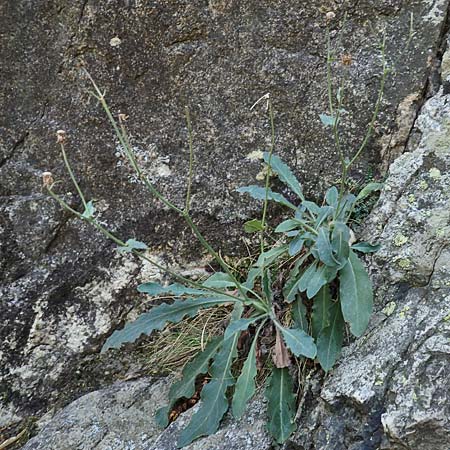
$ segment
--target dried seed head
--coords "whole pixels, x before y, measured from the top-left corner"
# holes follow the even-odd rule
[[[330,11],[326,13],[326,18],[327,22],[331,22],[332,21],[336,18],[336,14],[334,12]]]
[[[351,54],[345,54],[341,56],[341,61],[342,65],[346,66],[350,66],[352,63],[352,58]]]
[[[65,143],[66,141],[66,132],[63,130],[59,130],[56,132],[57,138],[57,143]]]
[[[118,114],[118,119],[120,123],[126,122],[128,118],[130,117],[125,114],[122,113]]]
[[[42,175],[43,187],[49,187],[54,183],[54,179],[52,173],[50,172],[44,172]]]

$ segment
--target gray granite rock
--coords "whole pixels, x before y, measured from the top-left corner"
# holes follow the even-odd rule
[[[175,450],[179,431],[186,425],[196,408],[195,407],[184,414],[164,431],[157,428],[154,419],[154,412],[165,403],[169,381],[144,378],[136,381],[120,382],[102,390],[90,393],[75,401],[58,413],[43,429],[39,434],[24,446],[24,450]],[[249,413],[242,421],[238,422],[230,417],[226,418],[220,430],[214,435],[200,439],[184,448],[188,450],[214,449],[235,450],[270,449],[270,439],[265,430],[264,406],[260,400],[256,399],[249,405]]]

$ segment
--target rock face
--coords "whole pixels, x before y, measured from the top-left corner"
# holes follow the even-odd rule
[[[195,408],[186,413],[177,421],[173,423],[162,433],[155,424],[153,415],[156,409],[164,405],[166,395],[168,391],[168,380],[141,379],[137,381],[118,383],[110,387],[86,395],[75,401],[54,417],[39,435],[32,439],[24,446],[23,450],[90,450],[94,449],[99,450],[177,450],[176,442],[179,432],[190,418]],[[258,399],[251,403],[248,414],[242,422],[237,422],[230,418],[226,419],[223,427],[214,435],[193,443],[184,448],[188,450],[215,449],[223,448],[234,450],[269,449],[271,440],[265,431],[265,421],[260,409],[264,407]]]
[[[352,149],[364,134],[378,90],[380,29],[386,28],[388,58],[396,70],[385,96],[373,144],[355,173],[361,177],[377,168],[381,153],[386,163],[404,150],[417,111],[427,90],[433,92],[436,77],[426,78],[431,68],[438,67],[442,35],[446,28],[448,1],[347,0],[334,4],[288,0],[208,1],[44,1],[9,0],[0,3],[1,46],[0,143],[0,360],[0,429],[32,415],[39,416],[55,403],[63,403],[110,382],[113,374],[129,372],[131,364],[94,357],[106,335],[121,321],[132,316],[140,302],[134,288],[141,280],[160,279],[162,274],[116,253],[112,245],[91,229],[65,214],[41,191],[41,173],[49,169],[61,183],[56,188],[76,208],[81,208],[62,163],[53,133],[62,128],[69,134],[69,157],[89,198],[95,198],[100,219],[125,240],[131,236],[148,242],[153,258],[191,273],[205,268],[203,256],[180,220],[149,197],[128,168],[101,110],[86,91],[89,86],[81,67],[86,67],[106,92],[113,110],[128,114],[130,134],[138,156],[147,174],[176,204],[183,205],[188,154],[182,108],[190,106],[195,130],[196,172],[193,189],[193,214],[202,231],[226,253],[239,249],[242,222],[251,217],[257,206],[235,194],[236,187],[254,182],[262,167],[250,156],[270,143],[269,126],[264,109],[249,111],[253,101],[270,91],[276,112],[277,152],[294,167],[310,192],[316,196],[337,177],[337,158],[327,131],[321,125],[317,115],[327,109],[325,73],[325,10],[335,8],[338,17],[330,26],[337,55],[352,54],[353,65],[333,64],[334,82],[347,75],[348,85],[343,123],[345,146]],[[392,268],[377,269],[382,290],[378,301],[413,307],[413,296],[430,296],[429,309],[438,300],[427,285],[437,279],[445,248],[437,259],[436,240],[422,241],[415,254],[412,234],[424,228],[414,222],[411,229],[397,230],[403,220],[396,202],[401,200],[404,174],[400,174],[385,202],[381,224],[389,217],[398,243],[407,238],[403,247],[393,247],[401,256]],[[407,204],[424,209],[428,203],[436,228],[447,216],[438,214],[434,184],[446,181],[445,168],[428,156],[410,162],[428,174],[431,198],[418,196]],[[384,412],[370,400],[378,418],[383,414],[392,439],[412,440],[405,417],[396,415],[394,395],[383,391],[393,404]],[[417,33],[406,50],[411,13]],[[364,407],[352,421],[357,429],[367,416]],[[338,33],[344,12],[349,14],[341,39]],[[383,250],[375,261],[390,261],[388,250]],[[390,388],[403,380],[385,375]],[[438,340],[420,348],[422,352],[440,345]],[[413,369],[422,374],[419,361]]]

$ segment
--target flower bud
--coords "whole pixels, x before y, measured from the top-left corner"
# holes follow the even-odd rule
[[[53,176],[51,172],[44,172],[42,175],[43,187],[50,187],[54,182]]]
[[[350,66],[352,63],[352,56],[349,54],[345,54],[341,56],[341,61],[342,65],[346,66]]]
[[[330,11],[326,13],[326,18],[327,22],[331,22],[332,21],[336,18],[336,14],[334,12]]]
[[[66,139],[66,132],[63,130],[59,130],[56,132],[57,138],[57,143],[65,143]]]

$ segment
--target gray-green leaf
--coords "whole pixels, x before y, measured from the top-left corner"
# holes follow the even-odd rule
[[[163,286],[157,283],[153,282],[147,282],[149,283],[144,283],[138,286],[137,290],[142,293],[145,293],[151,296],[158,296],[162,294],[170,294],[174,296],[193,295],[211,295],[211,292],[204,290],[196,289],[185,286],[178,283],[175,283],[168,286]]]
[[[327,126],[331,126],[334,127],[336,123],[336,117],[330,115],[324,114],[319,114],[320,119],[323,125]]]
[[[369,253],[376,252],[381,248],[381,244],[372,244],[365,242],[359,242],[361,243],[354,244],[352,245],[352,249],[356,250],[363,253]]]
[[[88,219],[92,218],[96,211],[96,209],[94,205],[92,200],[88,202],[87,203],[85,209],[82,215],[84,218]]]
[[[295,328],[299,328],[305,332],[305,333],[309,333],[308,332],[307,309],[300,297],[296,297],[298,298],[292,303],[292,316],[295,326]]]
[[[316,246],[320,260],[326,265],[330,267],[335,267],[338,265],[338,261],[334,258],[333,253],[333,248],[331,244],[328,228],[322,226],[319,230],[318,236],[316,242]]]
[[[372,182],[368,184],[361,190],[356,198],[356,202],[358,202],[364,199],[372,193],[372,192],[381,190],[383,187],[383,183]]]
[[[203,284],[205,286],[213,288],[236,288],[236,284],[234,280],[226,273],[220,272],[216,272],[207,279]]]
[[[266,198],[266,192],[265,188],[255,185],[252,185],[243,187],[236,189],[240,193],[247,193],[255,199],[264,201]],[[268,189],[267,195],[267,199],[274,201],[295,210],[298,208],[290,202],[283,196]]]
[[[266,397],[268,401],[268,430],[278,444],[286,441],[296,428],[295,421],[295,411],[296,402],[293,390],[293,382],[288,368],[273,368],[272,373],[269,379],[266,391]]]
[[[268,266],[280,256],[287,251],[287,247],[288,246],[285,245],[278,247],[271,248],[273,249],[267,251],[260,254],[257,261],[255,265],[258,267],[266,267]]]
[[[296,357],[303,356],[313,359],[316,355],[317,350],[313,338],[306,333],[302,329],[296,328],[285,328],[278,324],[276,325],[280,330],[282,334],[286,344],[292,352]]]
[[[248,233],[252,233],[262,231],[264,230],[264,227],[261,221],[257,219],[253,219],[244,223],[244,231]]]
[[[253,397],[256,388],[255,379],[257,374],[256,359],[256,353],[257,337],[255,337],[250,348],[247,358],[243,366],[240,374],[237,380],[232,402],[232,411],[234,416],[239,419],[241,418],[245,410],[247,402]]]
[[[148,249],[148,247],[145,243],[132,239],[128,239],[125,244],[127,245],[123,246],[120,246],[117,248],[119,252],[125,253],[129,253],[133,251],[134,250],[143,250]]]
[[[107,340],[103,346],[102,351],[103,352],[111,348],[118,348],[124,343],[129,342],[133,342],[143,334],[149,335],[155,330],[162,330],[167,322],[178,323],[186,316],[193,317],[200,309],[222,304],[230,303],[231,298],[221,297],[205,297],[203,298],[192,298],[184,300],[177,300],[171,304],[164,303],[151,309],[149,312],[141,314],[134,322],[126,324],[124,328],[120,330],[116,330]]]
[[[169,391],[169,401],[168,405],[158,410],[155,415],[156,421],[160,427],[165,428],[169,422],[168,415],[171,409],[178,399],[183,398],[191,398],[195,392],[195,382],[198,375],[201,374],[207,373],[209,365],[209,362],[217,352],[224,341],[220,336],[210,341],[206,346],[203,352],[198,353],[191,361],[186,364],[182,372],[181,379],[173,384],[172,385]]]
[[[328,285],[324,285],[319,291],[317,295],[313,298],[312,317],[311,319],[312,323],[312,334],[314,338],[317,338],[322,329],[329,325],[330,316],[329,309],[333,305],[331,297],[330,289]]]
[[[334,207],[337,205],[338,201],[339,194],[338,190],[334,185],[327,190],[325,197],[325,200],[328,205]]]
[[[329,371],[333,366],[340,354],[344,336],[344,321],[339,303],[335,303],[330,310],[330,324],[320,332],[317,341],[317,358],[322,367],[325,371]]]
[[[199,437],[212,434],[217,430],[221,420],[228,409],[229,405],[226,395],[227,389],[234,384],[234,378],[231,371],[232,364],[237,355],[236,347],[238,340],[238,335],[236,334],[224,342],[222,348],[217,354],[211,367],[211,381],[201,390],[201,406],[193,416],[187,427],[181,433],[177,445],[183,447],[189,444]],[[239,308],[237,304],[231,320],[238,320],[243,308]]]
[[[373,308],[373,295],[371,283],[364,267],[356,255],[350,250],[348,263],[340,270],[340,298],[343,316],[346,322],[350,323],[350,332],[357,337],[362,335],[367,327]]]
[[[304,200],[304,198],[301,185],[288,166],[276,155],[272,155],[270,163],[271,169],[277,174],[279,179],[284,183],[302,200]],[[264,151],[264,161],[269,165],[269,153]]]

